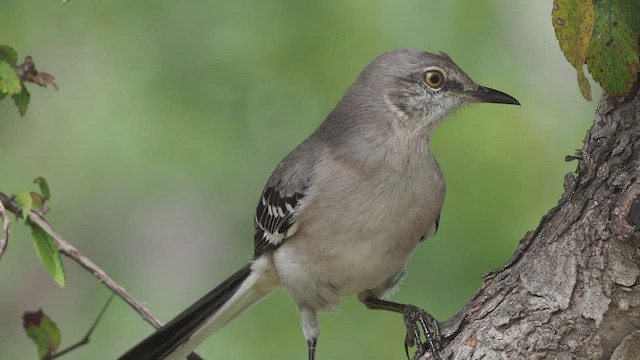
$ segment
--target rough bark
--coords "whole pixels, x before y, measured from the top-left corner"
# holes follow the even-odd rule
[[[640,87],[637,83],[631,94],[622,99],[604,93],[597,109],[595,120],[584,141],[584,146],[577,156],[580,160],[576,172],[567,174],[564,180],[565,191],[557,206],[542,218],[538,228],[526,235],[513,258],[501,269],[492,273],[466,307],[442,326],[446,338],[442,356],[448,359],[640,359],[640,213]]]

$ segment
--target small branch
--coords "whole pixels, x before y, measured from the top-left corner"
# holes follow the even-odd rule
[[[60,236],[45,219],[38,213],[31,211],[29,215],[30,220],[37,224],[53,238],[62,253],[73,260],[91,273],[132,307],[137,312],[141,315],[143,319],[149,323],[157,329],[161,327],[162,323],[151,314],[145,306],[135,299],[121,286],[114,281],[98,266],[82,254],[74,247]]]
[[[0,258],[1,258],[8,244],[9,235],[10,231],[9,229],[11,221],[4,206],[0,200],[0,216],[2,219],[3,224],[2,229],[2,233],[0,233]]]
[[[109,306],[115,294],[112,292],[109,298],[101,310],[86,334],[81,340],[63,350],[58,352],[53,355],[49,356],[45,356],[42,360],[51,360],[62,356],[72,351],[81,346],[88,344],[90,340],[90,337]]]
[[[91,273],[132,307],[137,312],[141,315],[143,319],[149,323],[157,329],[161,327],[162,323],[151,314],[145,306],[135,299],[121,286],[114,281],[97,265],[88,258],[83,255],[73,246],[61,237],[45,219],[38,213],[31,211],[29,215],[30,220],[37,224],[53,238],[62,253],[73,260]]]
[[[60,235],[53,228],[41,215],[33,211],[28,214],[30,220],[38,225],[53,238],[61,252],[66,256],[72,259],[82,267],[90,272],[112,291],[127,303],[146,321],[152,325],[156,329],[161,327],[162,323],[152,315],[144,305],[135,299],[121,286],[114,281],[98,266],[89,259],[83,255]],[[20,217],[23,216],[22,211],[15,201],[6,195],[0,192],[0,202],[3,203],[5,208]]]
[[[160,328],[163,324],[150,313],[147,308],[134,298],[121,286],[114,281],[98,266],[88,258],[84,256],[74,247],[60,236],[39,212],[31,211],[28,216],[30,220],[38,225],[53,238],[61,253],[72,259],[82,267],[90,272],[107,287],[132,307],[141,317],[155,328]],[[19,217],[23,217],[23,211],[13,199],[0,191],[0,209],[4,210],[5,208]],[[83,341],[87,340],[104,311],[104,308],[95,323],[83,340],[72,346],[76,347],[83,345]],[[191,352],[186,359],[193,360],[203,360],[196,352]],[[5,218],[6,236],[8,239],[8,230],[9,222],[5,210],[0,214]],[[66,352],[70,351],[70,348],[63,351]],[[57,354],[56,357],[61,355]]]

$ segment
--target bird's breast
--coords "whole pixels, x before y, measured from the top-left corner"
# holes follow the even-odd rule
[[[298,218],[299,228],[293,237],[287,239],[274,255],[275,264],[282,282],[294,298],[315,294],[315,302],[335,303],[338,296],[355,294],[375,288],[402,271],[422,236],[429,232],[440,212],[444,197],[444,181],[435,161],[402,173],[391,171],[363,172],[339,161],[328,159],[318,165],[314,183],[309,191],[307,203],[303,204]]]

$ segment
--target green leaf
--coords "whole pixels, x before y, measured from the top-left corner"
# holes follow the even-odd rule
[[[20,79],[17,74],[13,66],[8,63],[8,62],[0,60],[0,92],[8,94],[19,94],[22,90],[22,85]]]
[[[640,37],[640,1],[634,0],[623,0],[623,8],[628,9],[625,13],[627,18],[627,23],[630,24],[632,31],[636,33],[636,35]]]
[[[23,116],[25,115],[27,110],[30,98],[30,94],[27,90],[26,86],[22,85],[22,90],[20,93],[12,95],[14,102],[18,109],[20,115]]]
[[[28,220],[28,216],[33,207],[33,200],[31,195],[28,190],[20,190],[16,195],[16,201],[22,210],[22,214],[25,222]]]
[[[637,78],[637,74],[640,70],[640,47],[638,43],[638,36],[634,30],[638,25],[632,23],[640,20],[629,16],[634,12],[638,12],[636,4],[628,0],[594,0],[595,8],[595,20],[591,42],[587,50],[587,62],[589,71],[602,88],[614,95],[619,96],[628,94]]]
[[[34,223],[31,224],[33,243],[41,263],[53,278],[56,283],[61,287],[64,287],[66,281],[64,269],[58,248],[53,240],[48,233],[45,232],[41,227]]]
[[[565,57],[572,66],[577,70],[579,88],[584,98],[591,101],[591,89],[588,81],[583,72],[583,68],[589,43],[591,39],[594,22],[594,10],[592,0],[555,0],[552,12],[552,21],[557,39],[561,49]]]
[[[34,183],[39,185],[40,190],[44,200],[50,200],[51,196],[50,189],[46,180],[44,177],[39,176],[33,180]]]
[[[11,47],[7,45],[0,45],[0,60],[6,61],[8,63],[14,66],[17,65],[17,54],[15,50]]]
[[[33,312],[25,312],[22,317],[23,319],[23,326],[28,337],[31,338],[37,347],[38,351],[38,355],[40,359],[55,354],[59,348],[61,340],[61,333],[55,322],[40,310]]]

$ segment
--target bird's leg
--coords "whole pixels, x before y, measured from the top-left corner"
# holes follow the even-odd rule
[[[304,305],[298,305],[298,309],[300,314],[301,322],[303,333],[307,341],[308,347],[308,360],[315,360],[316,349],[317,345],[317,339],[319,335],[319,326],[315,309]]]
[[[416,346],[416,352],[412,359],[416,360],[423,356],[429,350],[434,360],[440,360],[439,352],[441,344],[441,338],[439,325],[435,319],[427,312],[415,306],[387,301],[372,297],[368,297],[362,300],[365,306],[370,309],[391,311],[401,313],[403,317],[407,331],[405,339],[405,351],[409,359],[408,350],[411,347]],[[425,342],[421,342],[421,329],[424,334]]]
[[[307,341],[308,345],[308,359],[311,360],[315,360],[315,354],[316,350],[317,338],[313,339],[311,339]]]

